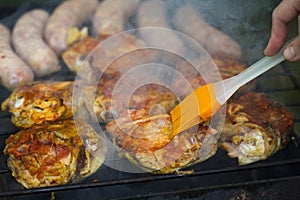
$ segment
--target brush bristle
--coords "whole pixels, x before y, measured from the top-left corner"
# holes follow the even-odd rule
[[[216,99],[214,88],[214,84],[209,84],[200,87],[193,92],[189,95],[178,105],[170,112],[172,120],[173,126],[173,134],[176,134],[194,126],[207,120],[218,110],[221,106]]]

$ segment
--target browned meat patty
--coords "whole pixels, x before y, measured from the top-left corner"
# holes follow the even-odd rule
[[[125,156],[130,161],[147,172],[156,173],[171,173],[193,164],[201,162],[209,158],[215,154],[217,149],[217,140],[219,135],[216,130],[210,127],[208,122],[189,129],[174,136],[173,134],[171,120],[169,114],[162,114],[151,116],[144,110],[140,110],[136,111],[132,111],[116,120],[107,124],[106,129],[112,136],[114,142],[120,150],[121,154]]]
[[[16,180],[26,188],[32,188],[59,185],[63,185],[72,182],[77,182],[94,173],[100,166],[103,163],[106,149],[104,142],[97,134],[91,126],[82,121],[76,121],[76,127],[73,120],[64,120],[49,124],[36,125],[12,135],[6,140],[6,145],[4,153],[8,155],[8,166]],[[97,151],[97,159],[93,156]]]
[[[290,139],[291,135],[291,131],[293,124],[293,118],[290,112],[281,104],[273,100],[268,98],[266,94],[262,93],[248,93],[235,100],[228,104],[226,120],[219,143],[221,147],[227,151],[229,157],[237,158],[240,165],[249,164],[260,160],[264,160],[286,146]]]
[[[2,103],[1,107],[3,111],[11,112],[12,116],[12,123],[16,126],[22,128],[27,128],[35,124],[40,124],[46,122],[50,122],[62,119],[66,119],[72,117],[72,93],[74,82],[65,81],[67,82],[37,82],[19,87],[15,89],[9,97]]]

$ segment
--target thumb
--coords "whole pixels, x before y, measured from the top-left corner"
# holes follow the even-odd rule
[[[286,48],[283,53],[284,57],[289,61],[295,61],[300,60],[300,38],[299,36],[291,42]]]

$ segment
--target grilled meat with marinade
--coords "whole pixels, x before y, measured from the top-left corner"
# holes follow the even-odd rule
[[[100,167],[104,160],[106,149],[104,141],[100,138],[91,126],[82,121],[63,120],[50,124],[35,125],[27,129],[22,130],[17,133],[10,136],[6,141],[6,146],[3,152],[8,155],[8,166],[16,180],[26,188],[32,188],[49,186],[62,185],[77,182],[91,175]]]
[[[286,146],[290,139],[291,135],[291,131],[293,124],[293,118],[290,112],[281,104],[271,99],[264,93],[254,93],[250,92],[242,96],[228,104],[226,120],[224,126],[219,142],[220,147],[224,149],[228,152],[228,156],[232,158],[238,158],[239,165],[249,164],[257,161],[267,159],[267,158]]]
[[[138,88],[131,94],[132,91],[128,91],[131,86],[127,85],[123,85],[120,94],[116,95],[113,95],[113,90],[116,80],[109,80],[104,83],[96,87],[96,89],[93,87],[86,87],[85,89],[86,107],[94,112],[99,122],[106,123],[111,121],[117,118],[128,110],[135,109],[143,109],[148,111],[152,113],[166,113],[173,109],[177,105],[178,101],[176,97],[171,91],[164,87],[160,85],[156,84],[147,84],[142,86]],[[96,99],[93,101],[89,101],[93,97]]]
[[[37,124],[41,124],[45,122],[52,122],[57,120],[66,119],[72,117],[72,93],[74,82],[68,81],[64,82],[37,82],[19,87],[15,89],[7,99],[3,102],[1,106],[3,111],[10,112],[12,116],[12,123],[16,126],[22,128],[27,128],[33,125]]]
[[[155,173],[163,173],[161,174],[176,172],[183,168],[203,161],[211,157],[216,153],[217,147],[217,140],[219,136],[218,132],[214,129],[210,127],[208,121],[203,124],[191,128],[176,135],[173,134],[171,119],[169,114],[162,114],[150,116],[148,112],[144,110],[132,110],[125,115],[107,124],[106,129],[112,136],[114,142],[120,151],[120,155],[125,156],[129,161],[148,172]]]
[[[70,70],[76,72],[79,76],[92,83],[98,80],[101,75],[104,74],[108,75],[114,78],[120,74],[123,74],[130,69],[139,65],[155,61],[156,54],[146,48],[147,46],[144,41],[130,34],[122,33],[116,37],[114,36],[110,37],[101,35],[95,38],[89,37],[73,45],[62,54],[62,58]]]

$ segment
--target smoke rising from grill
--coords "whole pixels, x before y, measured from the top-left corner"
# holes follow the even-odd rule
[[[263,56],[263,52],[269,36],[271,27],[271,14],[273,10],[280,1],[281,0],[274,0],[261,1],[257,0],[251,1],[241,1],[227,0],[223,1],[213,0],[165,0],[166,6],[168,12],[166,16],[170,26],[172,29],[176,30],[174,23],[174,14],[179,7],[190,4],[199,11],[207,23],[227,34],[241,45],[243,53],[243,60],[249,65],[251,64]],[[133,16],[127,25],[127,29],[137,28],[136,18]]]

